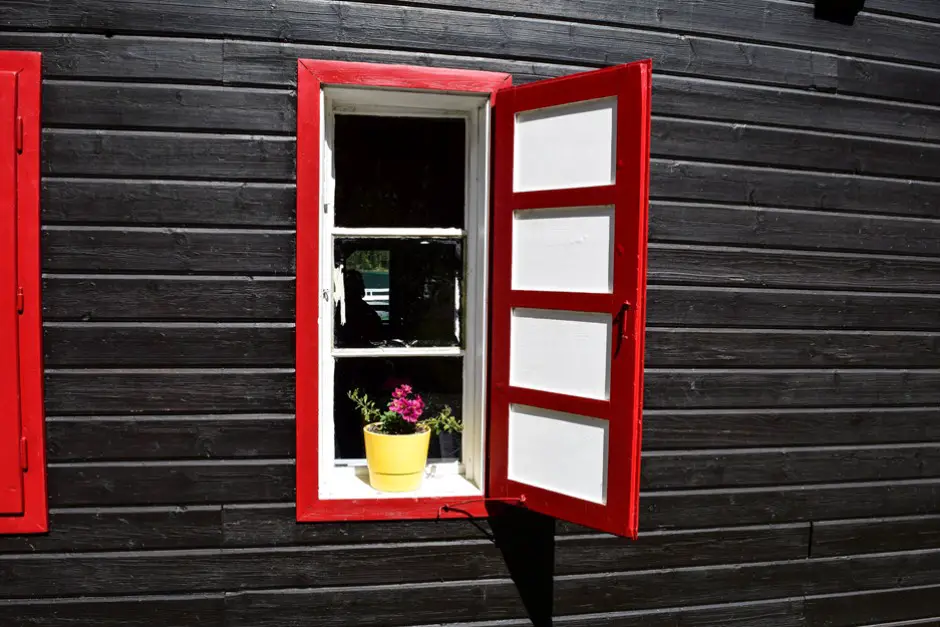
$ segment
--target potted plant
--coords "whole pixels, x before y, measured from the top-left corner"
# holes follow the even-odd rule
[[[442,410],[433,416],[422,418],[426,408],[424,400],[406,383],[395,388],[385,410],[380,409],[376,403],[358,389],[349,392],[348,396],[355,404],[363,419],[366,456],[371,487],[386,492],[408,492],[417,490],[420,486],[426,465],[431,434],[454,433],[462,431],[462,423],[453,415],[450,406],[444,406]]]

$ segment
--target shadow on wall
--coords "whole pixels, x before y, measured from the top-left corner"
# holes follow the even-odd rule
[[[534,627],[547,627],[552,625],[554,556],[555,552],[555,519],[522,508],[501,503],[491,503],[487,505],[490,517],[489,521],[495,544],[501,552],[511,577]]]

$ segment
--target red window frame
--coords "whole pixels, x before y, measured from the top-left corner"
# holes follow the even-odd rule
[[[16,376],[19,389],[19,411],[21,440],[19,446],[23,476],[23,515],[0,515],[0,534],[42,533],[48,530],[48,517],[46,497],[43,391],[43,371],[41,341],[40,262],[40,219],[39,206],[40,184],[40,132],[41,55],[37,52],[18,52],[0,52],[0,72],[15,72],[17,85],[16,124],[13,136],[17,143],[16,172],[16,261],[18,290],[17,317],[18,367],[5,360],[0,362],[0,376]]]
[[[455,498],[321,499],[319,495],[319,423],[318,406],[319,392],[318,295],[319,265],[320,165],[321,161],[320,96],[321,85],[350,85],[399,89],[416,89],[490,95],[491,102],[497,90],[511,85],[511,76],[505,73],[349,62],[323,61],[300,59],[298,63],[298,111],[296,187],[297,193],[296,312],[296,515],[299,522],[398,519],[422,519],[444,517],[487,516],[482,498],[460,506],[460,510],[442,510],[443,506],[454,504]]]

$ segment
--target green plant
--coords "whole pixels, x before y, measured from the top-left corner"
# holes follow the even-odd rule
[[[357,388],[348,392],[347,396],[357,407],[366,425],[378,425],[372,429],[376,432],[391,435],[399,435],[412,434],[427,429],[436,435],[442,432],[461,432],[464,425],[454,416],[450,407],[445,405],[437,414],[421,419],[426,406],[420,395],[414,394],[410,385],[402,384],[394,390],[385,410],[381,409],[375,402]]]

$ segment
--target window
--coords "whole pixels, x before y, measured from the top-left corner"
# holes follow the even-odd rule
[[[622,535],[636,536],[645,294],[650,65],[645,62],[512,88],[508,74],[301,60],[298,79],[297,370],[297,504],[299,521],[485,516],[488,499],[519,502],[535,510]],[[347,394],[356,389],[382,400],[402,381],[421,391],[430,410],[448,407],[463,426],[462,435],[432,439],[421,488],[409,493],[379,492],[367,480],[361,419]]]
[[[39,264],[39,234],[40,54],[26,52],[0,52],[0,206],[0,399],[4,400],[0,414],[0,533],[14,534],[44,532],[47,528],[42,392],[41,327]]]

